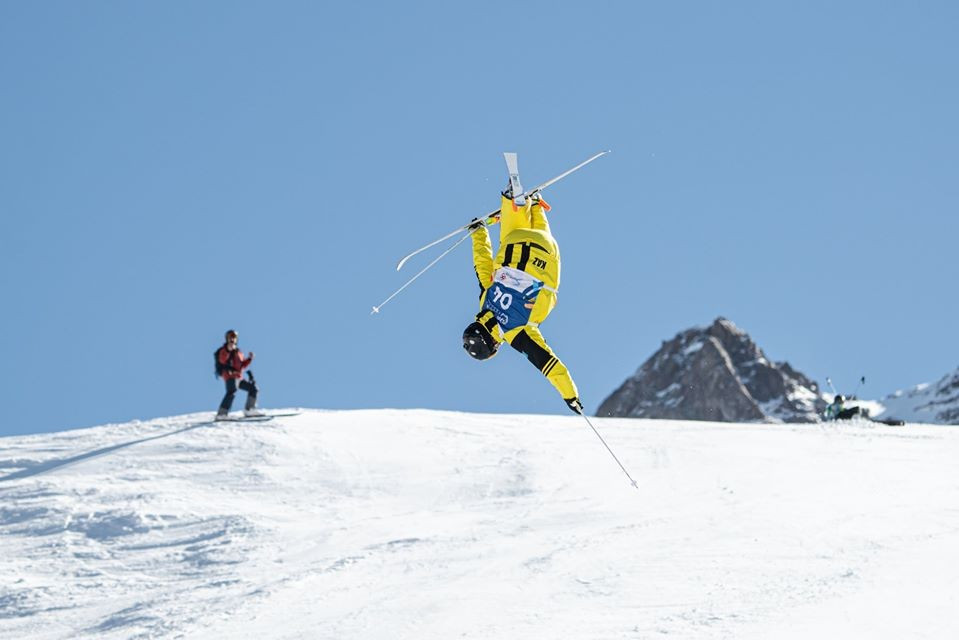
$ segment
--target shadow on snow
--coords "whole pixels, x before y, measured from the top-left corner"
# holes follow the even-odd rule
[[[109,446],[79,454],[71,457],[51,460],[33,465],[7,475],[0,478],[0,482],[8,481],[41,475],[66,466],[111,453],[118,450],[146,442],[165,438],[189,431],[203,426],[215,424],[213,421],[206,421],[191,425],[166,433]]]

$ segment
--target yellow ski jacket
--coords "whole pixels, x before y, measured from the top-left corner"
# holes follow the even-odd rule
[[[486,325],[497,342],[506,342],[526,356],[566,400],[578,398],[578,390],[569,372],[546,342],[539,328],[556,304],[561,268],[559,247],[551,234],[545,212],[549,208],[544,202],[528,200],[525,206],[516,206],[510,198],[502,197],[500,231],[500,246],[494,258],[490,236],[485,225],[472,232],[473,259],[475,272],[482,292],[477,320]]]

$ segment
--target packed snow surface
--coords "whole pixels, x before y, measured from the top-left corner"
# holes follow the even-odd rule
[[[426,411],[367,410],[331,412],[311,411],[262,423],[210,423],[208,413],[50,434],[0,439],[0,638],[540,639],[671,638],[959,638],[959,429],[929,426],[833,425],[750,425],[596,418],[593,422],[641,486],[635,489],[579,416],[489,415]]]

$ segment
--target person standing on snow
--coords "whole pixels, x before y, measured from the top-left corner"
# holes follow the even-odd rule
[[[251,372],[248,381],[243,379],[244,370],[249,367],[254,358],[254,353],[250,352],[249,357],[245,359],[243,353],[238,346],[238,335],[236,331],[231,329],[225,333],[225,342],[216,353],[217,373],[226,383],[226,392],[219,407],[216,417],[218,419],[224,418],[228,415],[238,388],[247,392],[247,398],[245,406],[245,416],[252,416],[263,415],[255,408],[258,393],[258,389]]]
[[[545,214],[551,209],[536,193],[521,206],[513,201],[511,187],[502,193],[500,220],[500,247],[494,259],[490,237],[486,227],[480,220],[471,225],[474,269],[481,289],[481,309],[474,321],[462,332],[463,347],[473,359],[485,360],[495,355],[501,343],[505,342],[524,355],[558,391],[572,411],[582,415],[583,409],[576,386],[569,372],[546,342],[539,328],[555,306],[560,279],[560,256],[558,244],[553,237]]]

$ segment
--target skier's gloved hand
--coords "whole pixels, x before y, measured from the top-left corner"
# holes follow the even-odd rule
[[[477,218],[473,218],[470,225],[468,227],[469,230],[472,231],[476,230],[484,226],[484,220]]]
[[[529,198],[535,208],[537,206],[541,207],[544,212],[548,212],[551,210],[551,206],[544,200],[539,192],[532,194]]]
[[[569,408],[576,414],[583,415],[583,406],[579,398],[573,397],[575,398],[564,399]]]
[[[511,182],[508,182],[506,187],[501,193],[501,195],[509,199],[513,199],[512,184]]]

